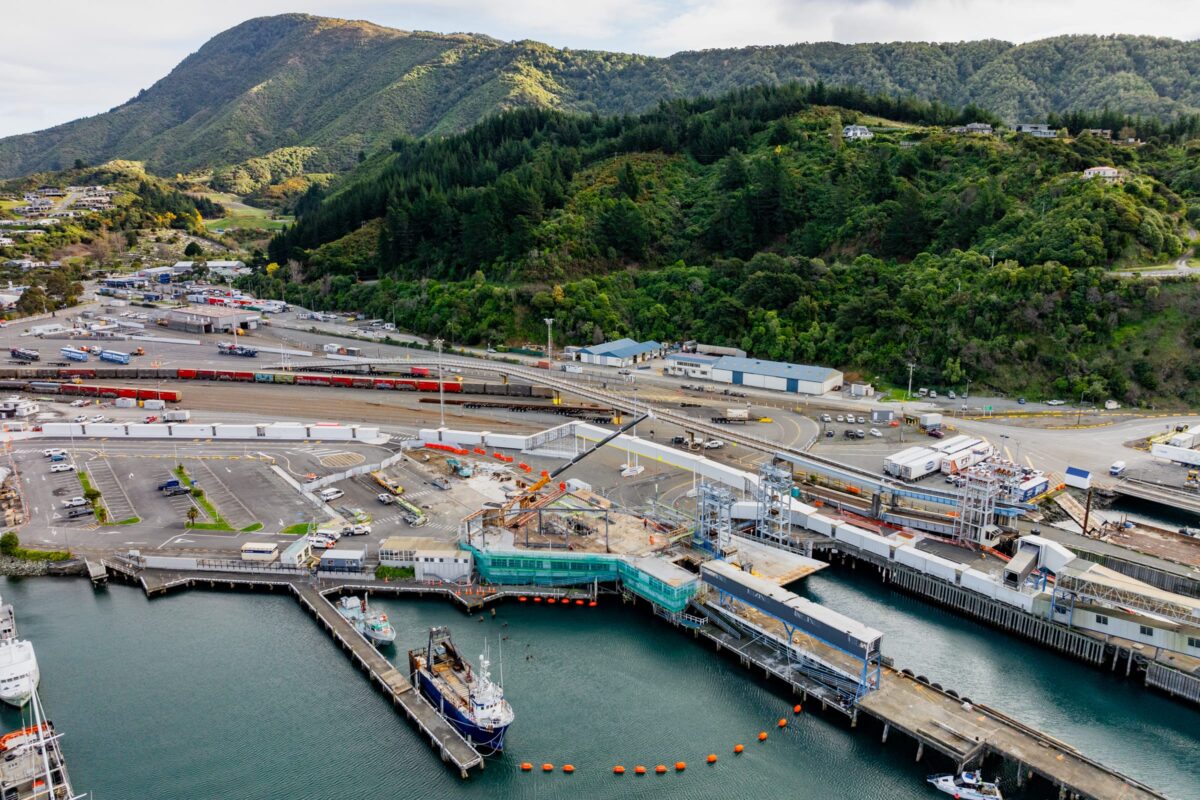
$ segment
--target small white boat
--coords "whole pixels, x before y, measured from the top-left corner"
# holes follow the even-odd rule
[[[998,784],[984,781],[979,772],[964,772],[957,776],[952,774],[934,775],[927,778],[928,782],[941,792],[951,795],[958,800],[1004,800]]]
[[[40,672],[32,644],[24,640],[13,638],[0,639],[0,701],[19,708],[26,705],[38,686],[40,679]]]
[[[336,608],[340,614],[352,623],[358,632],[374,644],[379,645],[392,645],[396,637],[395,631],[388,620],[387,615],[369,608],[365,594],[361,599],[355,596],[341,597]]]

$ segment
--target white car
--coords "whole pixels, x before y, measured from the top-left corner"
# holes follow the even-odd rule
[[[836,420],[838,423],[842,423],[846,421],[844,415],[837,415]]]
[[[857,418],[857,423],[860,424],[865,424],[866,420],[864,416],[860,416],[858,417]]]
[[[66,451],[61,449],[46,449],[42,451],[44,456],[48,458],[58,455],[66,455]]]
[[[341,498],[345,494],[343,490],[335,488],[331,488],[321,491],[319,496],[323,501],[328,502]]]
[[[86,498],[81,497],[73,497],[63,501],[63,506],[67,508],[81,507],[87,504]]]
[[[79,415],[74,418],[73,423],[87,423],[87,417],[83,415]]]
[[[718,449],[724,447],[725,443],[721,440],[717,439],[712,439],[704,442],[703,447],[706,449]]]
[[[1064,405],[1065,401],[1058,399],[1054,399],[1047,401],[1047,404],[1051,406],[1057,406]]]
[[[91,423],[102,423],[105,421],[105,417],[102,415],[94,415],[91,419]]]
[[[829,423],[833,421],[833,419],[830,415],[826,413],[827,414],[822,414],[821,419],[824,423]]]
[[[882,433],[876,428],[871,428],[868,433],[873,437],[882,437]]]
[[[395,502],[395,498],[393,495],[386,493],[381,493],[377,495],[377,500],[381,503],[385,505],[390,505]]]
[[[89,405],[89,401],[84,399],[78,399],[71,402],[70,405],[72,407],[83,407]]]
[[[329,536],[322,534],[314,534],[308,536],[308,543],[315,549],[327,549],[334,546],[337,540]]]
[[[372,529],[369,525],[363,524],[357,524],[350,526],[343,527],[340,533],[344,536],[352,536],[369,535]]]
[[[59,473],[63,472],[74,471],[76,467],[72,464],[66,463],[52,464],[49,471],[52,473]]]

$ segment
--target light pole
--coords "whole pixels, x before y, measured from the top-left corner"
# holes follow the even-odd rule
[[[445,428],[444,405],[444,392],[442,362],[442,347],[444,343],[443,339],[439,337],[433,341],[438,353],[438,372],[439,394],[440,426]]]
[[[907,394],[907,398],[910,402],[912,398],[912,388],[913,374],[915,367],[915,362],[909,362],[908,365],[909,374]]]
[[[1079,404],[1077,411],[1077,420],[1076,424],[1077,426],[1081,424],[1081,417],[1083,405],[1083,398],[1088,393],[1086,389],[1081,392]]]
[[[554,318],[544,318],[544,322],[547,326],[547,345],[546,360],[552,360],[552,327],[555,320]]]

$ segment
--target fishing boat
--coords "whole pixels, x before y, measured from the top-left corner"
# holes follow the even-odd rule
[[[940,791],[953,796],[959,800],[1004,800],[997,784],[984,781],[980,772],[963,772],[959,775],[947,774],[928,776],[927,781]]]
[[[503,750],[506,733],[514,718],[513,709],[505,699],[502,687],[490,679],[490,660],[486,651],[480,656],[479,669],[475,671],[453,644],[447,627],[432,627],[426,647],[409,651],[409,664],[414,683],[422,694],[444,718],[478,750],[486,756]]]
[[[341,598],[337,606],[339,613],[354,624],[356,630],[375,645],[390,645],[394,643],[396,634],[385,613],[380,612],[370,609],[365,594],[362,598],[351,596]]]
[[[37,687],[40,680],[40,672],[33,646],[30,642],[13,637],[0,639],[0,700],[10,705],[20,708],[27,704]]]

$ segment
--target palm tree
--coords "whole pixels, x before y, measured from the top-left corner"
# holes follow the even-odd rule
[[[194,525],[199,513],[198,509],[194,505],[189,507],[186,513],[187,519],[186,527]]]

